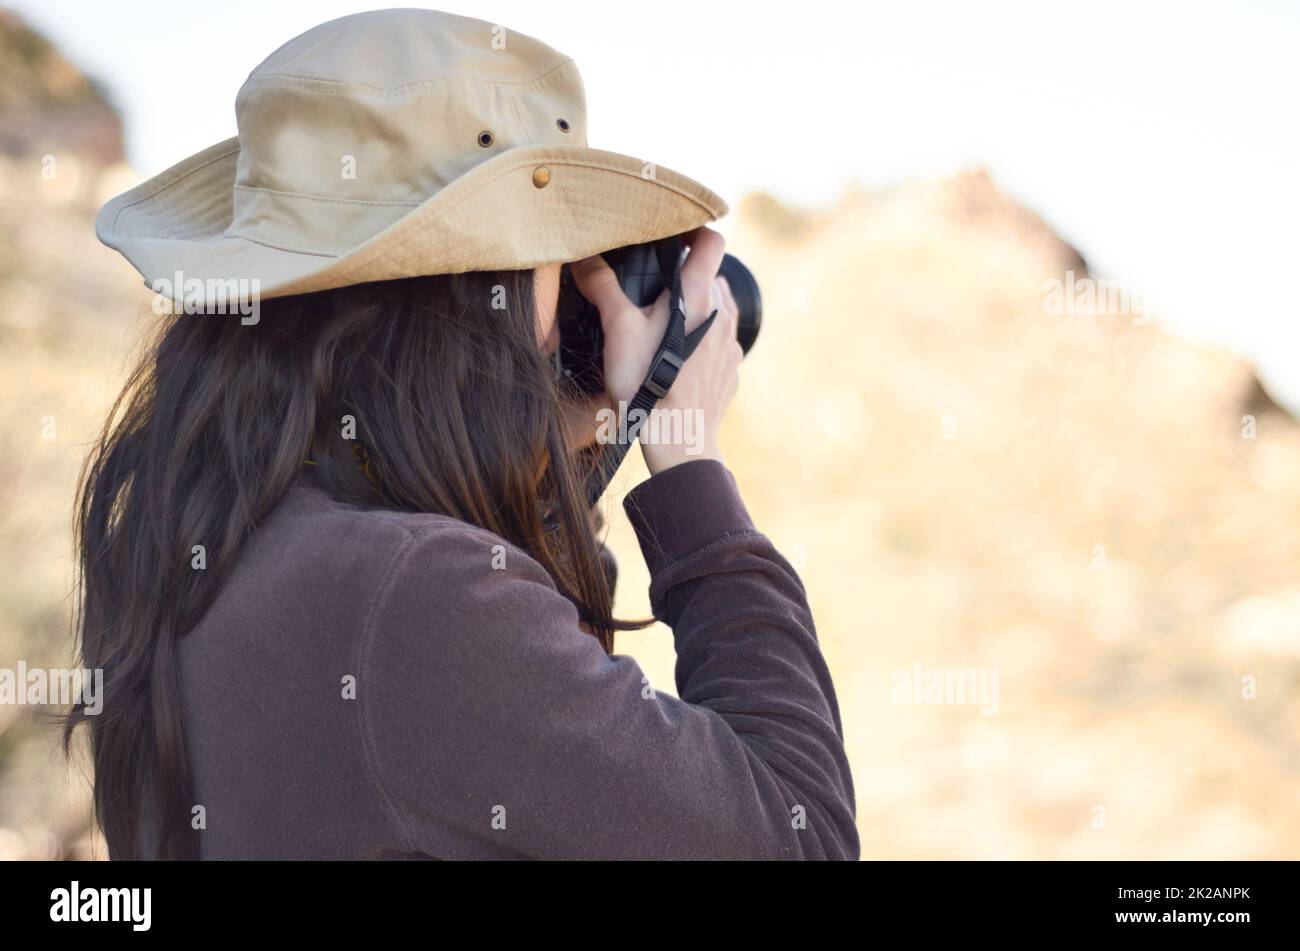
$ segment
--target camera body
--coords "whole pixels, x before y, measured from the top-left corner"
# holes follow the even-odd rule
[[[604,393],[603,360],[604,340],[599,310],[581,295],[567,265],[562,268],[557,314],[561,340],[559,349],[560,371],[564,382],[584,394]],[[664,262],[673,260],[680,246],[678,237],[670,237],[657,242],[628,246],[602,253],[602,257],[614,272],[625,295],[638,307],[648,306],[656,300],[670,281],[672,275],[664,273]],[[753,345],[761,328],[762,304],[757,281],[747,267],[736,257],[727,253],[718,272],[728,280],[739,311],[737,338],[746,354]]]

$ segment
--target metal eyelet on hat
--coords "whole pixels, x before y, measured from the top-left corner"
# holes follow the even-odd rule
[[[490,147],[494,141],[494,135],[489,131],[481,131],[478,137],[478,144],[484,148]]]
[[[570,123],[565,118],[559,118],[557,121],[557,125],[561,131],[568,133],[570,130]]]
[[[532,182],[535,187],[539,189],[546,187],[549,183],[551,177],[549,168],[545,166],[539,166],[532,172]]]

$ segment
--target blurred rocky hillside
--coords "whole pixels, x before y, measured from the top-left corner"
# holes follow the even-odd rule
[[[131,182],[131,172],[123,166],[121,121],[94,84],[14,14],[0,10],[0,407],[0,667],[13,670],[20,659],[31,667],[67,664],[70,658],[71,508],[74,484],[87,443],[112,394],[111,376],[118,381],[144,291],[128,268],[96,243],[93,216],[103,199]],[[0,858],[84,855],[91,849],[84,782],[59,756],[56,731],[33,720],[31,708],[0,704]]]
[[[1054,315],[1044,305],[1046,280],[1087,276],[1082,257],[980,172],[877,192],[849,191],[835,207],[806,212],[755,194],[739,204],[729,243],[764,286],[766,316],[723,441],[754,517],[803,573],[837,683],[856,783],[864,856],[893,858],[1294,857],[1300,854],[1300,535],[1300,428],[1276,408],[1241,359],[1170,339],[1154,315]],[[130,182],[120,164],[120,129],[100,94],[46,46],[5,16],[0,28],[0,476],[0,666],[66,663],[70,655],[70,505],[78,468],[148,318],[146,295],[133,270],[93,238],[96,206]],[[57,737],[18,709],[0,707],[0,857],[90,854],[84,782],[57,756]],[[894,703],[892,677],[920,662],[925,668],[982,668],[999,672],[998,709]],[[645,572],[623,519],[614,516],[610,541],[621,563],[620,612],[646,615]],[[659,631],[626,634],[619,648],[638,657],[657,686],[672,689],[672,645]],[[617,480],[624,491],[644,472],[631,463]]]
[[[1300,855],[1300,534],[1300,429],[1267,395],[1242,359],[1174,340],[1160,329],[1158,315],[1054,314],[1046,304],[1048,280],[1088,276],[1082,257],[979,171],[877,192],[849,191],[836,207],[801,213],[760,195],[743,202],[729,248],[751,264],[766,291],[763,335],[746,364],[723,446],[757,521],[802,571],[836,678],[856,781],[864,855],[879,857],[1139,858],[1276,857]],[[1001,700],[993,716],[971,707],[893,703],[893,676],[922,668],[997,670]],[[632,616],[647,609],[634,544],[621,530],[622,610]],[[672,683],[669,645],[630,634],[624,643],[642,645],[657,685]]]

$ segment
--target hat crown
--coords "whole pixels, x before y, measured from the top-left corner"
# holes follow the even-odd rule
[[[526,145],[586,145],[585,94],[575,63],[543,42],[485,21],[435,11],[402,9],[363,13],[322,24],[284,44],[252,71],[235,100],[240,146],[231,223],[225,233],[291,250],[331,254],[361,234],[375,234],[476,166],[508,149]],[[300,247],[302,218],[326,212],[338,220],[339,247]]]
[[[389,90],[415,82],[452,78],[501,83],[527,83],[570,59],[537,39],[479,19],[423,9],[390,9],[347,16],[317,26],[283,44],[254,69],[249,78],[298,77],[370,87],[377,90]]]
[[[315,28],[278,48],[250,74],[235,100],[239,135],[196,153],[106,203],[95,220],[101,242],[120,251],[158,293],[170,293],[176,302],[212,307],[250,295],[261,299],[415,276],[535,268],[686,232],[727,213],[726,202],[697,181],[644,158],[588,147],[583,84],[573,60],[530,37],[481,20],[422,10],[389,10],[346,17]]]

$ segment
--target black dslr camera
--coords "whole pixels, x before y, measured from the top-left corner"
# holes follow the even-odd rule
[[[563,380],[582,393],[597,394],[604,392],[603,365],[603,334],[599,311],[580,294],[569,268],[566,264],[562,269],[557,311],[561,340],[559,350],[560,370]],[[614,272],[626,296],[638,307],[649,306],[661,294],[671,277],[663,271],[663,260],[673,260],[667,249],[676,254],[678,237],[628,247],[605,252],[601,255]],[[737,338],[746,354],[755,342],[761,325],[762,303],[756,279],[746,266],[732,254],[726,254],[718,273],[728,280],[739,311]]]

